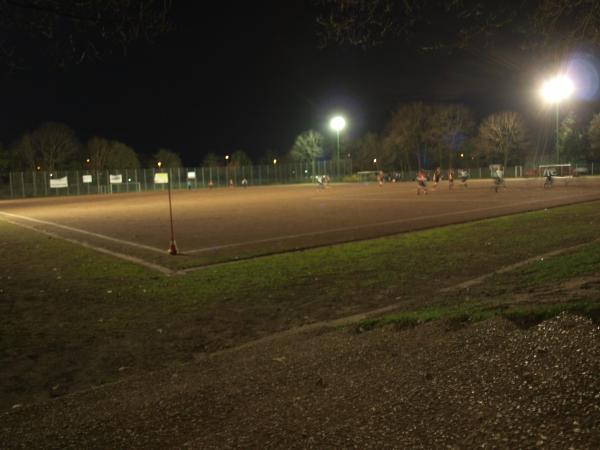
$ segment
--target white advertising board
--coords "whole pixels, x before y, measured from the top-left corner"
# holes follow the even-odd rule
[[[66,175],[65,177],[53,179],[50,179],[50,188],[67,188],[68,186],[68,178]]]
[[[187,179],[190,180],[195,180],[196,178],[196,172],[194,171],[188,171],[187,174]]]
[[[155,173],[154,178],[154,183],[157,184],[167,184],[169,181],[167,172],[158,172],[160,173]]]
[[[85,183],[92,183],[92,175],[83,175],[82,178],[82,182]]]
[[[110,184],[121,184],[122,182],[122,175],[120,174],[116,174],[118,175],[110,175]]]

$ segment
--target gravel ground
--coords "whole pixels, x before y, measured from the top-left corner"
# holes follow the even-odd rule
[[[515,448],[600,449],[600,328],[587,319],[565,314],[524,331],[502,318],[456,328],[445,322],[428,323],[411,329],[382,328],[360,333],[345,330],[325,329],[289,335],[217,354],[192,364],[38,404],[18,407],[0,416],[0,448],[262,448]]]

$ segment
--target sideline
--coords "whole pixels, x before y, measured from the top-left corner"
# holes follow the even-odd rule
[[[85,242],[61,236],[52,232],[44,230],[8,219],[5,217],[3,220],[8,223],[40,233],[54,238],[56,239],[65,241],[93,250],[121,259],[144,266],[145,267],[159,272],[166,275],[171,276],[178,273],[178,272],[163,266],[149,262],[139,258],[116,252],[100,247],[95,246]]]
[[[507,266],[502,267],[494,271],[456,285],[444,288],[439,290],[440,293],[445,293],[455,291],[453,290],[467,289],[473,286],[479,285],[487,279],[495,275],[509,272],[532,263],[563,254],[575,251],[585,246],[600,242],[600,238],[598,238],[588,242],[556,250],[540,255],[535,256]]]
[[[68,231],[75,232],[110,241],[143,249],[164,254],[164,250],[142,244],[134,243],[136,242],[127,241],[96,233],[52,222],[21,215],[0,211],[0,215],[8,216],[13,218],[20,219],[64,229]]]

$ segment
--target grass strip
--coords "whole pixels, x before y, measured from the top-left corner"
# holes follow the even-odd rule
[[[495,317],[503,317],[523,328],[528,328],[558,315],[563,312],[578,314],[589,318],[596,323],[600,323],[600,303],[591,303],[587,301],[577,301],[579,302],[541,304],[518,306],[503,305],[495,307],[486,306],[482,303],[478,304],[466,304],[443,308],[438,307],[387,315],[383,317],[366,319],[358,322],[352,326],[357,332],[369,331],[379,327],[390,326],[400,329],[412,327],[433,321],[445,320],[452,324],[460,324],[475,323]]]
[[[420,309],[433,307],[437,290],[551,250],[587,242],[597,237],[599,228],[598,202],[582,204],[411,233],[378,239],[265,257],[212,267],[182,276],[166,277],[134,264],[0,221],[0,365],[0,407],[25,399],[53,396],[74,389],[116,380],[124,376],[195,359],[199,355],[307,323],[341,317],[399,302],[418,303]],[[586,254],[579,259],[569,259],[563,273],[565,277],[587,272],[598,264],[594,256]],[[527,275],[540,282],[550,282],[554,266],[543,266],[547,272]],[[436,312],[432,309],[415,318],[414,313],[405,317],[406,322],[422,320],[427,314],[433,318]],[[484,309],[470,311],[468,317],[489,313]],[[458,310],[456,317],[466,312]]]

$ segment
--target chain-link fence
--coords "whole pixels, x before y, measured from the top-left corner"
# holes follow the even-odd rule
[[[519,165],[504,168],[503,173],[505,178],[531,178],[543,176],[543,170],[538,166],[523,166]],[[600,163],[592,163],[571,164],[567,172],[573,176],[600,175]],[[492,177],[492,170],[488,167],[462,169],[457,168],[453,169],[454,177],[459,177],[461,170],[466,171],[470,179],[486,179]],[[399,171],[389,171],[384,173],[385,181],[412,181],[416,179],[418,172],[417,170],[407,171],[397,170]],[[380,172],[377,170],[370,170],[368,171],[359,171],[353,174],[351,178],[346,177],[345,181],[354,181],[358,182],[377,181]],[[448,173],[448,169],[442,167],[441,172],[444,179],[447,179]],[[434,169],[424,170],[428,176],[432,179]]]
[[[279,164],[236,167],[232,166],[189,168],[173,168],[161,170],[168,173],[172,189],[198,189],[212,187],[241,186],[308,183],[314,182],[316,176],[328,174],[334,181],[360,182],[375,181],[379,172],[375,170],[352,173],[352,161],[342,159],[339,164],[335,161],[316,161],[312,163]],[[42,171],[14,172],[0,175],[0,198],[12,198],[44,196],[106,194],[163,190],[167,186],[153,182],[158,169],[125,169],[123,170],[91,171],[55,171],[51,173]],[[538,166],[511,166],[504,169],[505,178],[537,177],[542,175]],[[573,176],[600,175],[600,163],[571,164],[570,171]],[[388,181],[413,181],[417,175],[417,171],[389,171],[384,174]],[[485,179],[491,176],[489,167],[468,169],[469,177],[473,179]],[[447,178],[447,169],[442,168],[442,177]],[[455,178],[459,176],[458,169],[454,169]],[[428,174],[432,175],[433,171],[429,169]]]
[[[329,175],[331,179],[341,181],[351,175],[351,160],[340,160],[339,164],[336,160],[299,163],[261,165],[237,167],[233,166],[189,168],[143,169],[133,169],[94,171],[84,170],[62,171],[58,170],[53,172],[37,171],[11,172],[0,176],[0,198],[10,198],[70,195],[108,194],[152,191],[166,189],[165,185],[155,183],[155,173],[160,172],[168,173],[172,189],[194,189],[231,186],[246,186],[307,183],[314,182],[316,176]]]

